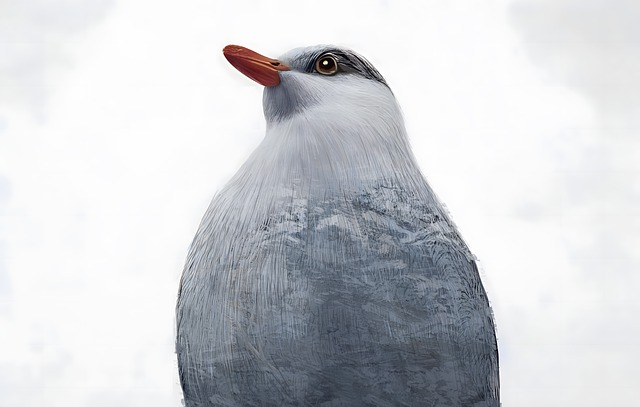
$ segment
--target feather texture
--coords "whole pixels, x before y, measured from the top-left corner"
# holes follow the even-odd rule
[[[492,315],[473,257],[418,168],[409,147],[400,109],[386,84],[354,73],[327,77],[294,70],[281,73],[281,85],[265,89],[264,103],[268,129],[264,140],[228,184],[213,199],[194,238],[183,273],[177,307],[177,350],[181,382],[187,407],[216,406],[499,406],[498,354]],[[318,49],[297,50],[280,59],[292,65]]]

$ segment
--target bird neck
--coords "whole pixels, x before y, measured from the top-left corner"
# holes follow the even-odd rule
[[[403,121],[397,106],[352,106],[347,115],[344,111],[319,106],[285,120],[269,123],[266,136],[250,161],[250,166],[262,180],[269,173],[277,183],[290,183],[294,181],[317,186],[325,191],[358,189],[373,182],[407,182],[421,176],[409,147]]]
[[[403,194],[409,194],[426,202],[436,201],[421,173],[409,148],[403,122],[399,110],[393,115],[355,115],[349,119],[329,112],[311,112],[307,115],[296,115],[290,119],[269,124],[265,138],[235,175],[214,200],[203,222],[230,222],[237,231],[253,227],[292,203],[310,207],[317,205],[348,205],[359,197],[381,188],[391,188]]]

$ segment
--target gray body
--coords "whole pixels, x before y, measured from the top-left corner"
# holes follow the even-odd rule
[[[281,74],[282,84],[265,90],[266,138],[236,175],[212,201],[192,244],[182,278],[177,308],[177,355],[186,406],[499,406],[498,355],[492,314],[474,259],[418,168],[408,146],[400,111],[386,83],[362,69],[326,78],[304,70],[306,65],[324,48],[309,48],[293,51],[280,59],[294,68]]]

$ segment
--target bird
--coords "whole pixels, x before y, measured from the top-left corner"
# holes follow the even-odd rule
[[[449,214],[423,175],[412,152],[400,107],[387,81],[368,60],[346,47],[323,45],[295,48],[274,60],[240,45],[227,45],[222,54],[240,72],[264,87],[263,106],[266,128],[264,138],[225,186],[214,195],[190,246],[180,282],[176,308],[176,353],[185,406],[460,406],[487,407],[500,405],[498,351],[493,313],[475,259]]]

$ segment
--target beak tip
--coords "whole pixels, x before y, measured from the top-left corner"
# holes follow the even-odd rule
[[[225,46],[222,50],[222,51],[225,56],[230,55],[239,54],[245,48],[240,46],[230,44],[230,45]]]

